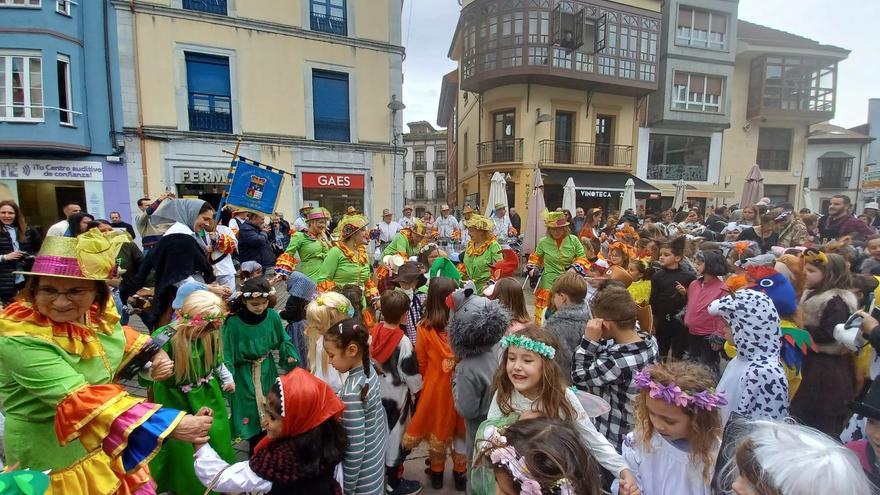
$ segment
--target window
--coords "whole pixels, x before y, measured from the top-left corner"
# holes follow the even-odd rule
[[[708,173],[710,145],[711,137],[662,134],[651,133],[649,140],[648,173],[648,180],[676,180],[683,179],[687,181],[706,181]]]
[[[414,170],[426,170],[426,164],[425,151],[414,151],[414,159],[413,164]]]
[[[723,82],[723,78],[715,76],[700,74],[693,74],[675,71],[673,82],[673,110],[686,110],[717,113],[721,112],[721,101]]]
[[[193,131],[200,131],[232,133],[231,92],[229,62],[227,57],[190,52],[186,52],[189,128]]]
[[[71,16],[71,0],[56,0],[56,12],[67,16]]]
[[[414,178],[415,182],[415,186],[414,195],[415,199],[425,199],[425,178],[422,176],[418,176]]]
[[[505,68],[521,66],[523,63],[522,48],[518,47],[514,48],[507,48],[502,50],[502,59],[501,64],[502,68]]]
[[[760,101],[764,108],[796,111],[834,112],[834,104],[836,62],[808,57],[768,56],[753,61],[750,83],[750,100],[754,91],[762,97]],[[763,78],[763,95],[759,88]]]
[[[790,165],[790,152],[793,134],[792,129],[786,128],[774,128],[762,127],[759,131],[759,136],[757,156],[756,161],[761,168],[767,170],[788,170]]]
[[[58,101],[60,124],[73,125],[70,70],[70,62],[68,57],[64,56],[59,56],[57,62]]]
[[[680,4],[678,14],[678,22],[676,34],[676,44],[694,47],[721,50],[726,49],[727,33],[727,14],[698,9]]]
[[[319,70],[314,70],[312,79],[313,87],[314,131],[315,140],[350,142],[349,80],[348,74]]]
[[[544,11],[529,11],[528,14],[529,21],[528,28],[528,44],[535,44],[544,45],[548,44],[548,37],[550,32],[549,21],[550,12]]]
[[[183,0],[182,5],[183,9],[203,12],[222,15],[227,15],[227,0]]]
[[[845,189],[849,187],[849,182],[852,176],[852,168],[854,157],[842,152],[829,152],[819,158],[818,163],[818,174],[819,188]]]
[[[548,61],[547,52],[547,47],[529,47],[528,50],[529,50],[528,63],[530,65],[547,65]]]
[[[444,199],[446,195],[446,176],[436,176],[436,189],[437,199]]]
[[[764,196],[770,199],[770,204],[777,204],[791,201],[791,192],[792,186],[788,185],[764,185]]]
[[[40,56],[10,55],[0,55],[0,120],[15,121],[42,121],[44,117],[43,102],[42,69],[42,62]]]
[[[446,150],[437,150],[435,153],[435,157],[434,162],[435,164],[444,165],[445,165],[446,161],[447,161],[446,154]]]
[[[41,0],[0,0],[0,7],[13,7],[36,8],[41,8]]]
[[[311,30],[325,32],[343,36],[347,36],[347,23],[346,0],[310,0]]]

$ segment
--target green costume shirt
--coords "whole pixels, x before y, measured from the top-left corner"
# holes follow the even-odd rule
[[[332,246],[329,241],[316,239],[305,232],[298,232],[292,236],[285,253],[291,257],[298,254],[299,258],[299,262],[296,266],[296,270],[304,274],[315,282],[326,255]]]
[[[414,256],[418,255],[419,247],[417,246],[412,246],[409,239],[402,233],[398,233],[389,245],[384,250],[383,255],[393,255],[401,253],[406,253],[407,256]]]
[[[491,266],[502,260],[501,248],[497,241],[492,241],[486,249],[480,254],[469,254],[466,250],[464,258],[464,263],[468,277],[473,281],[476,286],[478,294],[482,292],[486,283],[492,278]]]
[[[375,287],[371,278],[372,270],[364,248],[357,253],[347,255],[339,246],[334,246],[327,253],[317,279],[318,287],[321,291],[331,290],[335,287],[342,287],[348,284],[354,284],[364,288],[365,297],[369,301],[375,293]]]
[[[543,272],[539,286],[539,288],[546,289],[550,289],[561,274],[565,272],[566,268],[577,260],[582,258],[585,262],[585,251],[583,246],[579,239],[573,235],[567,235],[558,246],[556,241],[549,236],[543,237],[539,242],[536,248],[535,255],[543,259]]]

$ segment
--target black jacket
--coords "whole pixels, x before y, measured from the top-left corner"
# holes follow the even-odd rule
[[[687,304],[687,296],[679,293],[676,289],[676,282],[680,282],[686,289],[696,277],[693,273],[685,271],[681,267],[676,270],[659,269],[652,277],[652,283],[650,301],[653,315],[663,317],[676,314]]]
[[[16,295],[17,291],[15,284],[15,276],[14,271],[28,270],[32,265],[33,260],[20,259],[16,261],[5,261],[0,264],[0,300],[4,301],[9,301]],[[41,244],[41,240],[40,235],[36,229],[32,228],[27,228],[23,237],[19,235],[19,250],[27,253],[30,255],[35,255],[39,249]],[[0,255],[8,254],[14,251],[12,239],[6,229],[0,227]]]
[[[267,233],[261,231],[259,227],[249,222],[244,222],[239,225],[238,241],[239,261],[242,263],[249,261],[256,261],[262,266],[265,272],[273,267],[275,263],[275,257]]]

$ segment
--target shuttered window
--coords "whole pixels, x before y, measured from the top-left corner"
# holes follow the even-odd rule
[[[313,87],[314,131],[315,139],[320,140],[350,142],[349,74],[318,70],[314,70],[312,79]]]
[[[229,61],[227,57],[218,56],[199,53],[186,52],[188,103],[190,130],[228,133],[232,132],[231,91]]]

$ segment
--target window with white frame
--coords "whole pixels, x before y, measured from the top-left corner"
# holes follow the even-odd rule
[[[700,48],[722,50],[726,49],[728,16],[722,13],[679,5],[676,35],[676,44]]]
[[[59,55],[57,61],[58,101],[60,123],[64,125],[73,125],[72,98],[70,71],[70,61],[69,57],[63,55]]]
[[[0,0],[0,7],[13,7],[36,8],[41,8],[41,0]]]
[[[723,77],[701,74],[697,74],[675,71],[673,81],[673,109],[717,113],[721,112],[721,106],[723,86]]]
[[[43,106],[42,61],[38,54],[32,55],[4,54],[0,52],[0,120],[13,121],[42,121],[44,115]]]
[[[64,15],[71,16],[71,0],[56,0],[56,12]]]

